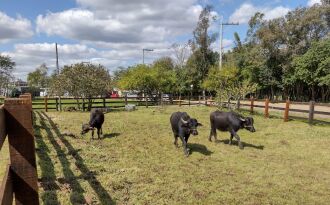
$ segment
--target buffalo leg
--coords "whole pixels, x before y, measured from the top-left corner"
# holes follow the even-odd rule
[[[234,135],[232,134],[231,133],[229,144],[230,146],[232,144],[232,140]]]
[[[97,131],[98,139],[100,139],[100,128],[97,128]]]
[[[184,138],[186,142],[187,145],[188,143],[189,135],[186,135]],[[188,147],[187,149],[188,155],[190,150]]]
[[[178,136],[176,135],[174,135],[174,144],[178,149]]]
[[[92,136],[91,140],[94,139],[94,129],[92,129]]]
[[[215,140],[216,143],[217,139],[217,133],[215,128],[211,127],[209,138],[209,141],[212,141],[211,137],[212,139],[212,135],[213,136]]]
[[[184,154],[187,156],[189,155],[189,153],[187,149],[187,143],[184,138],[184,137],[180,135],[180,138],[182,142]]]
[[[231,135],[232,135],[237,139],[239,148],[242,149],[243,149],[243,145],[240,140],[240,138],[235,131],[231,131]]]

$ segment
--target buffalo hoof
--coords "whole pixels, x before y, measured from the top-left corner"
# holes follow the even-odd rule
[[[244,149],[244,147],[242,143],[240,141],[239,143],[239,147],[240,149]]]
[[[209,141],[212,142],[212,140],[213,139],[209,138]]]
[[[190,153],[190,149],[188,147],[185,152],[185,156],[188,157]]]
[[[232,141],[228,141],[230,142],[227,144],[232,145]]]

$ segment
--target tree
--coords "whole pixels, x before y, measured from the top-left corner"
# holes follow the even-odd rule
[[[209,34],[209,28],[212,20],[216,19],[212,14],[211,9],[213,8],[210,6],[206,6],[202,11],[199,17],[198,21],[197,26],[193,32],[193,38],[190,43],[192,50],[192,54],[189,58],[187,62],[187,67],[190,78],[191,83],[193,83],[198,90],[201,86],[203,81],[207,75],[209,70],[211,66],[216,64],[219,57],[217,53],[212,51],[210,47],[212,43],[216,40],[216,34]]]
[[[44,63],[40,65],[35,71],[28,73],[27,82],[28,80],[28,85],[32,87],[42,88],[47,87],[49,86],[49,82],[50,78],[47,76],[48,68],[45,63]]]
[[[302,81],[308,85],[311,92],[311,96],[313,100],[315,100],[316,90],[316,86],[325,86],[329,91],[330,82],[329,84],[330,74],[330,55],[329,57],[330,49],[330,39],[325,40],[313,43],[312,46],[304,55],[295,57],[293,60],[293,64],[295,71],[294,75],[295,79]],[[325,93],[323,93],[323,98],[325,97]]]
[[[203,84],[204,88],[210,91],[216,91],[216,100],[222,108],[225,102],[227,102],[227,106],[231,109],[230,102],[231,100],[235,100],[237,103],[247,95],[247,94],[255,92],[256,88],[256,84],[245,81],[241,81],[239,78],[239,69],[232,65],[225,65],[221,71],[216,67],[212,67],[207,78]]]
[[[156,74],[154,69],[152,69],[148,66],[143,64],[140,64],[133,67],[131,67],[125,72],[123,74],[120,78],[118,84],[122,89],[129,90],[136,90],[142,92],[151,96],[156,90],[157,92],[158,83],[158,79],[156,79]]]
[[[175,43],[171,46],[174,52],[175,59],[175,63],[178,69],[181,69],[185,67],[186,61],[189,56],[190,52],[190,45],[189,43],[181,44]]]
[[[79,63],[72,65],[68,66],[64,66],[61,70],[60,74],[54,74],[52,81],[52,89],[53,93],[62,94],[66,92],[77,99],[78,106],[79,108],[79,98],[87,98],[88,102],[88,109],[90,111],[93,100],[91,98],[105,95],[111,87],[111,79],[110,75],[105,67],[101,65]]]
[[[15,64],[9,56],[6,56],[0,55],[0,91],[3,91],[3,94],[8,95],[8,93],[7,91],[10,86],[10,82],[11,82],[13,78],[12,73],[14,69],[15,65]]]

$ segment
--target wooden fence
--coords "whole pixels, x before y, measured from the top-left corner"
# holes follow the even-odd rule
[[[176,98],[177,99],[167,97],[157,98],[131,97],[124,96],[126,97],[108,98],[93,98],[92,108],[122,108],[129,104],[134,104],[137,106],[144,106],[146,107],[158,105],[180,105],[178,106],[187,105],[196,105],[217,106],[215,101],[212,100],[212,96],[205,99],[201,96],[184,96]],[[269,110],[275,110],[284,111],[283,117],[284,121],[288,121],[290,116],[290,112],[301,113],[308,114],[308,119],[310,124],[312,124],[314,120],[314,115],[317,114],[326,116],[330,116],[330,112],[318,111],[314,110],[316,103],[312,101],[309,104],[309,109],[295,109],[290,106],[293,102],[287,101],[275,102],[278,103],[285,103],[285,106],[270,106],[270,99],[264,99],[264,105],[260,105],[260,100],[256,100],[251,97],[249,104],[245,103],[239,103],[237,108],[242,108],[249,109],[251,113],[254,113],[254,108],[264,108],[264,114],[267,119],[269,116]],[[32,105],[34,109],[44,109],[45,111],[52,110],[59,110],[63,107],[76,107],[77,105],[76,99],[72,98],[61,98],[61,100],[58,98],[39,98],[33,99]],[[80,106],[83,111],[86,111],[87,107],[87,99],[80,99]],[[308,103],[294,102],[296,104],[306,105]],[[316,105],[321,106],[327,107],[327,104],[324,103]],[[329,104],[328,107],[330,108]]]
[[[308,115],[308,120],[309,124],[313,124],[315,114],[323,115],[325,116],[329,116],[329,120],[330,118],[330,112],[320,111],[315,111],[315,105],[316,105],[314,101],[310,101],[309,104],[309,108],[308,110],[304,109],[305,110],[299,109],[294,109],[289,106],[293,103],[288,100],[285,101],[281,103],[285,102],[285,106],[283,107],[275,106],[271,106],[269,105],[270,101],[269,99],[265,99],[264,101],[264,105],[257,105],[256,106],[254,97],[249,99],[250,103],[249,104],[239,103],[238,105],[238,109],[244,107],[249,109],[251,114],[255,113],[254,108],[264,108],[264,114],[265,118],[269,118],[270,114],[269,113],[269,109],[284,111],[283,118],[285,122],[289,121],[290,116],[290,112],[301,113],[309,114]],[[212,106],[216,106],[215,102],[212,100],[208,100],[208,101],[207,105]],[[322,105],[322,106],[327,107],[330,109],[330,106],[326,106]],[[236,103],[232,103],[230,104],[234,104]]]
[[[0,151],[7,137],[9,145],[9,164],[7,165],[5,175],[4,175],[0,189],[0,205],[8,205],[13,203],[14,199],[16,204],[27,204],[32,205],[39,204],[36,163],[34,135],[32,123],[32,100],[30,94],[25,94],[20,96],[20,98],[8,98],[4,100],[4,104],[0,106]]]

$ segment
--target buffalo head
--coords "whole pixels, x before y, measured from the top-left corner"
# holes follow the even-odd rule
[[[245,119],[241,118],[239,119],[243,122],[244,128],[251,132],[255,132],[256,131],[253,124],[254,122],[254,121],[252,117],[248,117],[244,118]]]
[[[202,124],[197,121],[197,120],[193,118],[189,118],[188,120],[185,120],[181,118],[182,126],[189,129],[190,133],[193,135],[198,135],[197,127],[200,126],[202,126]]]

